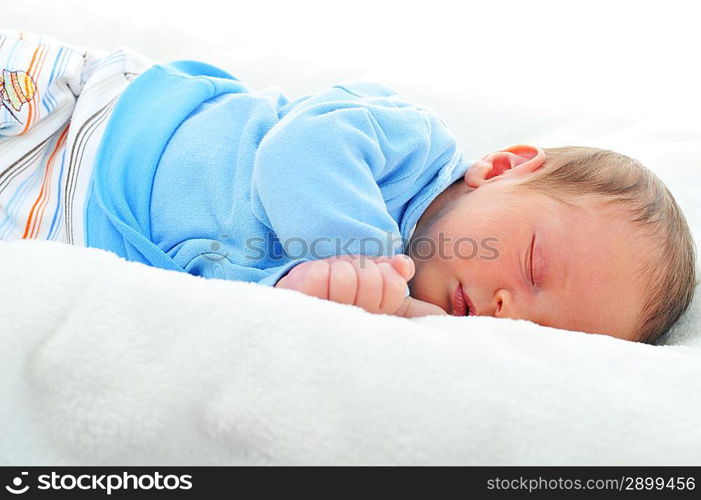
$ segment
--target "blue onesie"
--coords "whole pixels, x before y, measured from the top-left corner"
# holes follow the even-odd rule
[[[218,68],[194,60],[155,65],[138,76],[123,92],[115,107],[100,144],[87,201],[85,224],[86,245],[112,251],[127,259],[205,277],[256,282],[272,286],[293,267],[302,262],[343,254],[388,255],[404,252],[416,222],[432,200],[470,167],[444,123],[432,111],[418,106],[388,87],[370,82],[345,83],[289,101],[277,87],[252,92],[241,81]]]

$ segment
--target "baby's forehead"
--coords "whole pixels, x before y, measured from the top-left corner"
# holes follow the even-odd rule
[[[625,236],[631,240],[641,244],[645,242],[649,245],[662,231],[660,213],[655,213],[654,206],[622,200],[619,196],[587,195],[570,196],[560,197],[558,192],[549,196],[558,200],[563,210],[568,211],[572,214],[574,219],[585,221],[591,226],[616,228],[621,231],[621,237]]]

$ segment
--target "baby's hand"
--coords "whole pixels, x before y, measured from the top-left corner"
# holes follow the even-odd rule
[[[447,314],[444,310],[437,306],[405,296],[407,283],[413,276],[415,270],[413,262],[408,256],[400,254],[392,257],[378,257],[343,255],[320,260],[305,262],[296,266],[274,286],[278,288],[293,289],[312,296],[345,304],[356,305],[371,313],[388,314],[406,317]]]

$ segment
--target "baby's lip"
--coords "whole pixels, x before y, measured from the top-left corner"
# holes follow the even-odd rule
[[[461,288],[464,300],[467,305],[468,310],[469,312],[467,313],[471,316],[474,315],[478,315],[478,311],[477,311],[473,302],[465,291],[463,287],[461,285]]]
[[[469,312],[469,303],[466,299],[461,283],[458,282],[456,289],[454,291],[451,302],[452,310],[451,315],[458,316],[466,316]]]

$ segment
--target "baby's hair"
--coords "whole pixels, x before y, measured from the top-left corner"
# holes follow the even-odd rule
[[[648,264],[643,270],[646,286],[643,307],[638,316],[637,327],[638,336],[635,341],[654,344],[677,320],[686,310],[691,302],[696,284],[694,242],[685,218],[671,193],[662,181],[638,161],[613,151],[588,147],[567,146],[555,148],[544,148],[546,162],[537,173],[522,183],[517,187],[536,190],[566,203],[562,195],[596,197],[607,203],[621,204],[631,212],[631,221],[646,229],[658,244],[655,249],[656,261]]]

